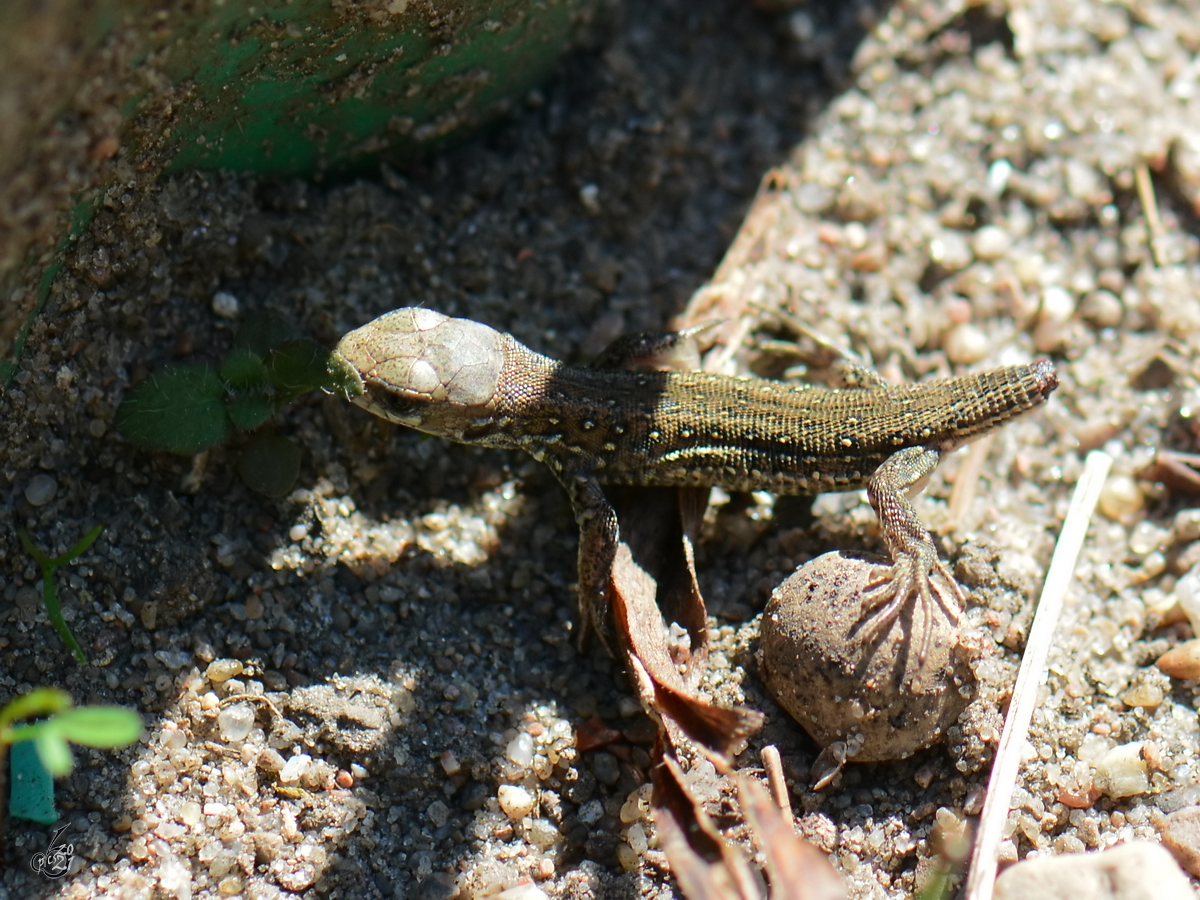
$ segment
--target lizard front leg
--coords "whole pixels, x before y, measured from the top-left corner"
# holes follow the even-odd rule
[[[864,594],[862,626],[868,626],[875,635],[883,635],[894,621],[916,601],[921,605],[923,625],[918,659],[923,660],[929,648],[935,603],[941,601],[942,609],[954,624],[958,622],[965,599],[960,588],[939,558],[930,534],[921,523],[908,497],[928,478],[940,460],[941,453],[934,447],[916,446],[899,450],[880,465],[868,483],[868,498],[879,519],[893,563],[890,572],[868,586]],[[936,601],[930,578],[936,573],[948,584],[952,595],[948,603],[940,592]]]
[[[570,496],[580,533],[578,564],[580,619],[580,632],[578,645],[582,648],[590,629],[594,630],[608,648],[608,621],[609,611],[608,582],[620,539],[618,519],[615,511],[596,480],[586,475],[565,476],[562,481]]]

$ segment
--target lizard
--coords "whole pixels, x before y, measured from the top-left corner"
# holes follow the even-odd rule
[[[617,516],[601,485],[716,486],[732,491],[804,494],[865,489],[892,561],[890,569],[864,593],[863,620],[874,630],[885,629],[916,602],[929,614],[935,601],[930,576],[940,574],[955,592],[949,613],[955,621],[965,600],[909,500],[946,454],[1042,404],[1059,384],[1049,359],[918,384],[891,384],[869,369],[855,366],[845,388],[824,388],[745,376],[620,368],[622,364],[679,341],[677,334],[622,339],[604,354],[601,367],[573,367],[535,352],[510,335],[469,319],[451,318],[427,308],[401,308],[344,335],[330,356],[330,371],[346,398],[380,418],[460,443],[523,450],[550,469],[569,494],[580,533],[578,565],[582,641],[590,628],[606,637],[608,577],[620,538]]]

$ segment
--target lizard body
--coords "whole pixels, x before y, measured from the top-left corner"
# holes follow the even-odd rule
[[[914,598],[932,604],[929,575],[940,570],[954,586],[906,495],[926,479],[943,455],[1041,404],[1058,385],[1049,360],[921,384],[892,385],[869,375],[866,387],[826,389],[754,378],[695,372],[634,371],[569,366],[532,351],[511,336],[470,320],[449,318],[428,309],[407,308],[394,311],[344,336],[333,355],[348,377],[347,395],[354,403],[387,420],[459,442],[525,450],[548,467],[569,492],[580,529],[579,573],[583,626],[604,629],[608,575],[619,538],[616,516],[599,485],[717,486],[730,490],[800,494],[867,489],[893,560],[892,574],[878,583],[865,608],[886,625]]]

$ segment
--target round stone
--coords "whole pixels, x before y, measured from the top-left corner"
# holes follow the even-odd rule
[[[870,761],[901,759],[936,742],[969,703],[975,686],[968,653],[959,642],[957,602],[945,577],[935,573],[931,579],[933,601],[931,610],[914,598],[892,622],[872,628],[878,619],[863,615],[863,593],[881,577],[890,575],[890,564],[881,558],[843,552],[828,553],[802,566],[775,590],[762,618],[760,666],[765,683],[774,697],[823,748],[840,741],[847,760]]]
[[[40,473],[31,478],[25,488],[24,494],[27,501],[31,506],[38,507],[44,506],[52,500],[58,488],[56,480],[51,475]]]

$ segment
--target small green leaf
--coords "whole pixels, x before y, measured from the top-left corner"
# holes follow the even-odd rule
[[[252,490],[273,498],[283,497],[292,489],[299,472],[302,451],[296,444],[285,438],[274,435],[267,435],[255,439],[248,445],[239,462],[238,470],[243,480]]]
[[[115,706],[89,706],[74,708],[60,714],[52,720],[58,733],[69,742],[97,748],[108,748],[123,747],[137,740],[142,730],[142,722],[137,713],[127,708]]]
[[[266,364],[272,383],[289,399],[306,392],[320,388],[327,378],[329,353],[312,340],[300,339],[282,344],[269,352],[266,358]]]
[[[52,715],[68,709],[72,706],[71,697],[63,691],[52,688],[38,688],[26,694],[16,697],[0,709],[0,733],[14,722],[29,718]]]
[[[271,383],[262,357],[245,348],[234,348],[226,358],[221,367],[220,376],[233,391],[266,391]]]
[[[34,739],[40,761],[47,771],[54,776],[64,775],[70,772],[73,764],[72,756],[68,743],[63,737],[53,726],[56,720],[52,719],[42,725],[48,726],[39,731]]]
[[[165,367],[131,390],[117,411],[116,424],[120,433],[131,442],[145,447],[189,455],[198,453],[218,443],[228,435],[229,423],[223,402],[226,390],[218,374],[209,366],[197,363],[181,363]]]
[[[226,404],[227,411],[230,419],[237,428],[247,431],[253,430],[265,422],[274,412],[274,407],[270,399],[262,394],[244,394],[228,397]]]
[[[281,314],[269,311],[249,313],[242,320],[235,339],[235,347],[247,350],[261,358],[265,358],[271,349],[301,336],[299,330],[293,322]]]
[[[78,543],[63,554],[53,559],[52,562],[57,566],[71,561],[86,552],[97,539],[104,529],[104,525],[100,524],[93,527]]]

